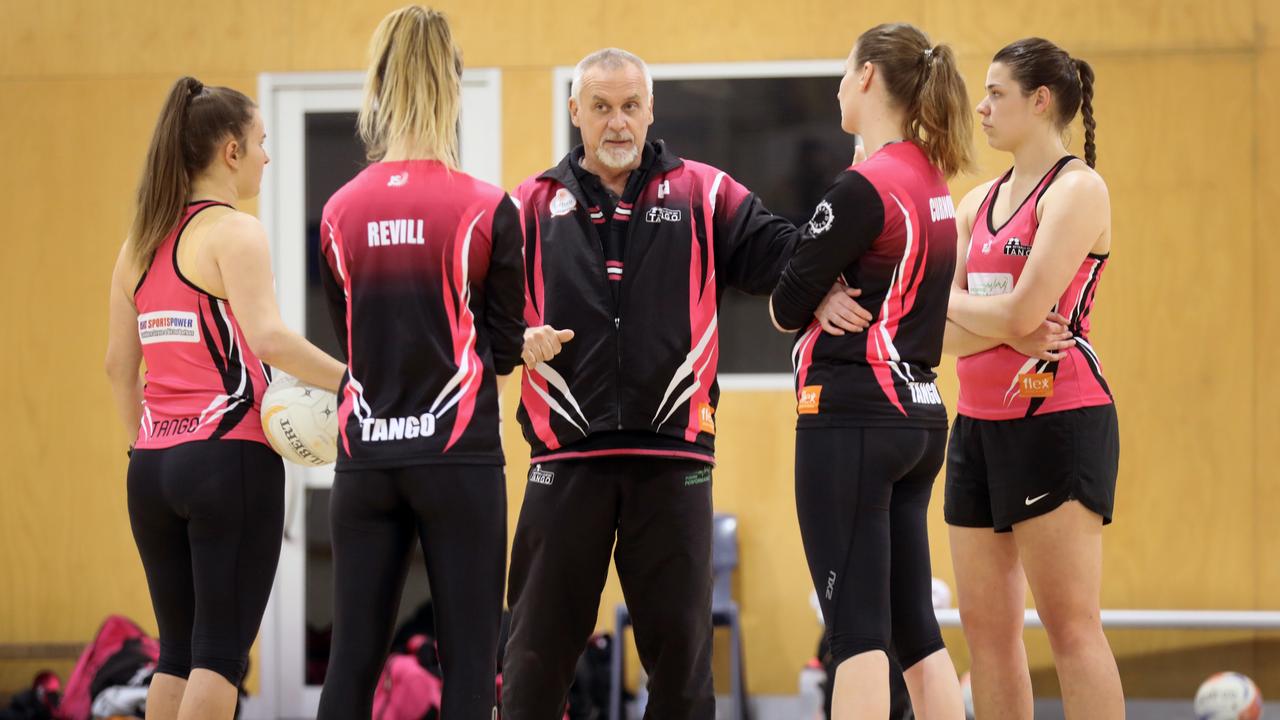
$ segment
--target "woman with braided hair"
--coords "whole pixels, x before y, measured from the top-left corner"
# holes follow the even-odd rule
[[[945,501],[961,617],[971,653],[975,709],[982,718],[1032,718],[1033,700],[1022,632],[1026,584],[1030,585],[1053,652],[1067,718],[1111,719],[1125,716],[1120,675],[1100,621],[1102,529],[1112,518],[1119,452],[1118,423],[1113,398],[1088,335],[1094,298],[1111,249],[1110,204],[1106,184],[1096,170],[1093,68],[1045,39],[1031,38],[1012,43],[996,54],[986,75],[986,96],[977,108],[991,147],[1013,154],[1013,167],[998,179],[972,190],[957,209],[958,259],[948,314],[946,348],[959,357],[959,409],[949,443]],[[1078,113],[1084,117],[1084,160],[1068,154],[1063,133]]]

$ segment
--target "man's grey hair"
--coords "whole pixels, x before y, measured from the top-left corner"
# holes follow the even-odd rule
[[[602,67],[609,70],[620,69],[629,64],[641,69],[649,95],[653,95],[653,80],[647,65],[641,58],[630,52],[617,48],[604,48],[586,56],[575,66],[572,82],[571,91],[572,97],[579,100],[583,77],[587,70],[597,67]]]

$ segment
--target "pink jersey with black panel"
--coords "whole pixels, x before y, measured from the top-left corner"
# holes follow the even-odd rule
[[[1090,316],[1101,275],[1109,256],[1090,254],[1082,263],[1053,310],[1066,317],[1076,342],[1063,361],[1046,361],[1028,357],[1005,345],[958,360],[960,386],[958,413],[983,420],[1004,420],[1035,416],[1084,407],[1112,404],[1113,400],[1099,358],[1089,342]],[[1045,176],[1025,201],[1001,227],[995,227],[991,208],[998,190],[1011,177],[1011,170],[994,183],[978,211],[967,254],[967,289],[971,295],[996,295],[1010,293],[1018,281],[1032,251],[1039,222],[1036,211],[1039,200],[1066,165],[1076,158],[1069,156],[1059,161]]]
[[[509,374],[519,364],[523,340],[524,269],[518,211],[502,189],[428,159],[373,163],[332,195],[324,207],[320,243],[324,264],[321,276],[335,328],[349,367],[340,392],[338,470],[388,468],[431,463],[502,464],[503,458],[498,428],[499,413],[496,376]]]
[[[799,328],[792,352],[799,427],[841,427],[886,426],[946,428],[947,414],[935,383],[956,259],[955,208],[944,178],[917,144],[896,141],[840,175],[819,204],[772,296],[774,316],[782,327]],[[867,331],[834,336],[824,332],[813,314],[836,279],[863,290],[858,301],[875,315]]]
[[[205,201],[188,204],[179,223],[158,248],[150,266],[135,290],[134,303],[138,313],[138,331],[146,367],[142,417],[134,447],[138,449],[161,449],[192,441],[225,439],[267,442],[260,419],[261,398],[270,378],[270,369],[261,362],[249,347],[227,301],[207,293],[185,278],[178,267],[176,253],[182,232],[197,213],[224,203]]]

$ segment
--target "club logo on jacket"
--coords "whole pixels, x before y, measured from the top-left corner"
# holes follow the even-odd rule
[[[406,185],[409,177],[409,172],[406,171],[402,173],[392,175],[388,180],[387,187],[401,187]]]
[[[666,208],[654,207],[649,209],[645,216],[645,220],[650,223],[671,222],[680,222],[682,215],[680,209],[672,209]]]
[[[560,188],[556,193],[550,203],[550,211],[552,217],[564,216],[576,209],[577,205],[576,199],[568,189],[564,188]]]
[[[834,216],[833,209],[829,201],[823,200],[817,206],[809,223],[809,229],[811,234],[816,236],[826,232],[832,227],[834,220]]]

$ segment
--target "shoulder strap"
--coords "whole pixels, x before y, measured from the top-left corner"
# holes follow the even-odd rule
[[[174,258],[174,266],[176,270],[176,254],[172,253],[178,238],[187,225],[196,214],[210,207],[219,206],[233,207],[224,202],[209,200],[190,202],[183,209],[183,213],[178,222],[172,238],[167,238],[156,250],[141,274],[133,291],[135,297],[151,273],[157,258],[166,245],[172,245],[171,252]]]
[[[212,297],[218,297],[213,295],[189,280],[182,272],[179,266],[177,252],[179,243],[186,228],[196,215],[210,208],[221,206],[235,208],[227,203],[216,201],[205,200],[189,203],[184,217],[175,231],[168,250],[173,271],[176,277],[183,283],[198,293]]]
[[[1044,194],[1065,166],[1077,158],[1073,155],[1067,155],[1060,159],[1042,180],[1039,188],[1036,193],[1035,202],[1037,206]]]

